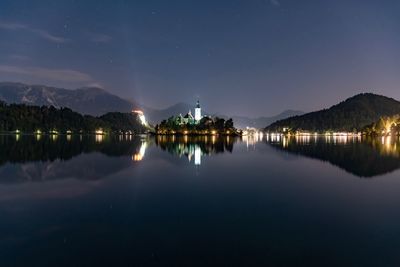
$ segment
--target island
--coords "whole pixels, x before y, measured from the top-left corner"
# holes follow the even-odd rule
[[[195,108],[195,113],[193,117],[191,110],[185,115],[180,114],[169,118],[165,120],[161,121],[161,123],[155,126],[155,134],[160,135],[219,135],[238,136],[242,135],[242,131],[235,128],[232,118],[226,120],[223,118],[204,115],[203,117],[199,101],[197,101]]]

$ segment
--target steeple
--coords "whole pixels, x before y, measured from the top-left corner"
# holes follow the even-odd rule
[[[195,117],[194,117],[197,123],[198,122],[200,121],[202,117],[201,113],[201,109],[200,104],[198,99],[197,101],[195,111]]]

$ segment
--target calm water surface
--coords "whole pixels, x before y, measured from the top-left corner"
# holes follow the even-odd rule
[[[374,139],[309,137],[295,138],[268,137],[242,140],[232,138],[136,137],[24,136],[0,136],[0,266],[400,266],[400,144],[397,138]]]

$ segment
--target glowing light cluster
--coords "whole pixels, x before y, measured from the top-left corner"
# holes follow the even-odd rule
[[[147,126],[148,124],[143,111],[139,110],[132,110],[132,113],[136,113],[138,116],[140,121],[143,126]]]
[[[103,135],[104,133],[105,132],[101,129],[97,129],[95,132],[96,135]]]

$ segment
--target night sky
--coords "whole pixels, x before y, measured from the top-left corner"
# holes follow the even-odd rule
[[[0,0],[0,81],[15,81],[71,88],[86,86],[99,86],[122,97],[132,99],[149,106],[161,108],[180,102],[194,103],[198,97],[206,109],[232,115],[273,115],[287,109],[310,111],[329,106],[360,92],[373,92],[400,99],[400,1],[336,0],[332,1],[266,0],[193,1],[189,0],[95,1],[34,1]]]

